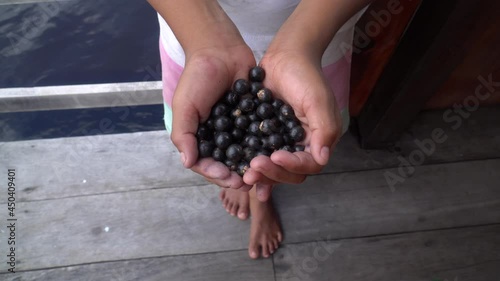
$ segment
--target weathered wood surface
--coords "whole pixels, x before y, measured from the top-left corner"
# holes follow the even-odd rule
[[[19,187],[18,201],[39,200],[124,191],[199,185],[207,184],[203,178],[183,168],[176,150],[165,131],[126,134],[108,135],[0,143],[0,154],[2,158],[0,169],[4,170],[8,167],[17,168]],[[443,144],[436,144],[434,152],[425,156],[423,164],[494,158],[500,157],[500,127],[497,123],[500,117],[500,107],[484,108],[472,113],[468,119],[463,119],[462,124],[456,131],[453,127],[456,123],[446,123],[442,116],[444,111],[424,112],[396,146],[396,150],[364,150],[360,148],[356,137],[348,133],[341,140],[330,162],[322,173],[329,173],[389,168],[396,167],[413,152],[422,150],[415,144],[415,140],[430,139],[435,128],[442,128],[447,139]],[[0,196],[0,203],[4,203],[6,199]]]
[[[213,186],[197,186],[134,191],[26,202],[17,204],[18,227],[17,232],[19,244],[17,253],[21,262],[19,270],[35,269],[95,262],[247,249],[249,222],[240,222],[235,218],[228,216],[217,197],[217,188]],[[335,239],[471,225],[500,223],[500,159],[447,164],[443,164],[418,167],[412,176],[392,190],[387,186],[383,170],[344,173],[311,177],[300,187],[282,186],[276,189],[275,199],[285,233],[285,243],[313,241],[320,239]],[[5,255],[0,257],[0,271],[6,271]],[[0,204],[0,209],[6,209],[6,204]],[[397,169],[390,169],[391,172],[397,173]]]
[[[214,253],[207,254],[156,258],[133,260],[91,264],[43,270],[0,275],[0,280],[11,281],[49,280],[54,281],[108,281],[112,280],[129,281],[210,281],[233,280],[256,281],[274,281],[272,259],[251,260],[246,255],[246,251]]]
[[[486,281],[498,280],[500,273],[500,225],[425,232],[357,239],[287,245],[279,250],[274,256],[274,261],[277,281],[356,281],[360,280],[381,281],[394,280],[417,281],[459,281],[463,280]]]
[[[165,131],[125,134],[107,135],[41,140],[0,143],[0,150],[3,160],[0,165],[3,169],[10,168],[16,168],[18,177],[17,181],[20,188],[18,196],[19,201],[47,199],[133,190],[150,189],[177,186],[189,186],[206,184],[202,177],[184,168],[181,164],[178,153]],[[1,202],[5,202],[5,198],[1,197]]]
[[[300,242],[318,239],[354,237],[432,229],[500,222],[500,159],[433,165],[416,167],[412,176],[405,179],[402,183],[395,184],[392,189],[385,179],[386,172],[398,175],[399,169],[377,170],[310,177],[302,187],[294,188],[287,186],[277,187],[275,201],[285,229],[289,230],[285,236],[287,242]]]

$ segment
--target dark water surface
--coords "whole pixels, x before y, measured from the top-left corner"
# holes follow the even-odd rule
[[[161,80],[159,69],[158,34],[159,30],[156,13],[145,0],[126,1],[122,0],[74,0],[32,4],[0,5],[0,88],[102,83]]]
[[[126,1],[122,0],[73,0],[32,4],[0,5],[0,88],[87,84],[161,80],[161,73],[158,48],[158,35],[159,31],[156,13],[145,0]],[[11,141],[46,138],[54,138],[101,134],[108,134],[155,130],[163,130],[163,106],[139,106],[131,107],[42,111],[36,112],[6,113],[0,114],[0,141]],[[113,125],[103,131],[100,123],[109,121]]]

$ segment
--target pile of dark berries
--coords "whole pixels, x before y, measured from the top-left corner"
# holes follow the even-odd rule
[[[249,73],[249,81],[241,79],[234,82],[232,90],[228,90],[225,94],[212,108],[211,115],[205,123],[200,124],[197,131],[199,158],[210,157],[225,164],[230,170],[235,171],[241,176],[246,172],[252,159],[257,156],[262,155],[270,156],[275,150],[285,150],[290,152],[303,151],[305,146],[297,144],[305,139],[305,131],[296,117],[293,108],[279,99],[273,99],[271,91],[263,86],[263,81],[265,77],[265,70],[258,66],[251,69]]]

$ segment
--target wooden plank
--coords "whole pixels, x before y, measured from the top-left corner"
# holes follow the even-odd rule
[[[1,169],[16,168],[18,177],[17,181],[20,188],[19,201],[48,199],[132,190],[149,189],[177,186],[188,186],[206,184],[202,177],[184,168],[181,164],[177,150],[172,144],[166,131],[108,135],[14,142],[0,143],[0,150],[4,161],[0,162]],[[0,202],[5,202],[1,196]]]
[[[212,186],[202,186],[119,193],[20,203],[16,204],[18,228],[16,234],[18,245],[15,252],[20,262],[18,270],[36,269],[95,262],[185,254],[189,254],[246,249],[249,229],[247,223],[239,223],[236,218],[227,215],[218,198],[218,189]],[[0,255],[0,272],[6,272],[6,255]],[[0,248],[2,253],[6,252],[7,243],[1,243]],[[6,222],[5,212],[0,212],[0,219]],[[0,204],[1,209],[7,209],[6,204]]]
[[[6,273],[0,275],[0,279],[7,281],[25,281],[34,280],[69,281],[108,280],[133,281],[137,280],[146,281],[209,281],[234,280],[257,281],[274,281],[274,273],[271,259],[250,260],[247,256],[247,251],[233,251],[235,252],[212,253],[208,254],[181,256],[154,258],[146,259],[99,263],[66,267],[53,269],[22,272],[14,274]]]
[[[399,46],[385,70],[359,117],[359,127],[363,148],[373,148],[386,146],[397,139],[400,135],[411,123],[427,101],[448,77],[453,70],[463,59],[468,47],[474,42],[472,34],[479,31],[475,24],[482,16],[482,10],[487,9],[491,6],[489,1],[476,1],[471,5],[471,1],[423,1],[403,37]]]
[[[0,89],[0,113],[5,112],[35,111],[44,110],[109,107],[143,105],[162,104],[162,81],[155,81],[153,82],[139,82],[100,84],[75,85],[65,86],[50,86],[26,88],[4,88]]]
[[[198,185],[206,184],[203,178],[182,167],[177,151],[164,131],[127,134],[107,135],[0,143],[0,152],[3,161],[0,161],[0,169],[5,170],[9,167],[17,169],[20,191],[18,201],[39,200],[124,191]],[[471,113],[470,117],[462,120],[461,126],[455,130],[456,123],[447,123],[443,117],[443,111],[424,112],[396,145],[395,149],[387,150],[365,150],[360,148],[357,138],[349,133],[343,136],[334,153],[330,162],[322,173],[329,173],[390,168],[404,164],[412,154],[422,150],[416,143],[431,138],[436,128],[441,128],[447,137],[446,141],[435,145],[434,152],[424,156],[422,164],[427,164],[491,158],[500,158],[500,128],[497,123],[500,117],[500,107],[480,109]],[[4,198],[0,196],[0,203],[5,202]]]
[[[463,280],[486,281],[498,280],[500,263],[500,225],[476,227],[367,238],[359,239],[289,245],[279,250],[274,256],[276,275],[276,280],[281,281],[334,281],[338,280],[347,281],[367,280],[374,281],[400,280],[411,281],[458,281]]]
[[[500,120],[500,107],[485,107],[474,111],[468,112],[467,118],[461,117],[456,113],[452,113],[452,109],[425,112],[419,115],[412,125],[401,137],[395,146],[403,157],[408,159],[412,152],[427,150],[422,148],[422,143],[426,143],[426,147],[430,148],[433,153],[425,153],[424,164],[429,163],[439,163],[471,160],[476,159],[500,158],[500,128],[497,121]],[[434,132],[443,131],[444,142],[440,143],[432,141]],[[431,148],[435,145],[435,149]],[[401,164],[400,158],[398,162]]]
[[[217,196],[217,188],[213,186],[199,186],[135,191],[18,203],[16,208],[19,225],[17,230],[19,270],[26,270],[86,263],[186,254],[192,254],[246,249],[248,241],[249,222],[241,222],[227,215]],[[412,177],[408,178],[393,191],[387,185],[383,171],[368,171],[316,176],[310,178],[300,187],[283,186],[275,189],[275,200],[285,232],[285,243],[311,241],[318,239],[333,239],[471,225],[500,223],[500,176],[497,172],[500,168],[500,159],[459,163],[434,165],[419,167]],[[6,255],[0,255],[0,271],[6,271]],[[6,243],[0,243],[0,251],[5,252]],[[0,212],[0,221],[5,221],[5,212]],[[0,204],[0,209],[7,209],[6,204]],[[390,169],[394,173],[398,173],[397,169]]]
[[[279,210],[283,228],[288,230],[285,235],[286,242],[300,242],[318,239],[353,237],[431,229],[500,222],[500,174],[495,171],[500,170],[500,159],[477,161],[416,167],[414,173],[409,177],[402,176],[403,182],[390,186],[385,177],[389,174],[400,176],[400,171],[406,173],[407,169],[393,169],[356,172],[310,177],[301,188],[286,186],[277,188],[274,202]]]

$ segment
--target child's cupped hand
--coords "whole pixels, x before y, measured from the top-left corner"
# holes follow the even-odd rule
[[[208,181],[223,187],[227,187],[244,190],[248,190],[253,186],[245,184],[240,176],[235,172],[231,172],[225,165],[210,158],[198,159],[198,151],[196,133],[199,123],[206,121],[210,114],[212,107],[217,101],[231,86],[234,81],[240,78],[247,78],[249,69],[256,64],[252,51],[246,44],[242,43],[222,48],[203,48],[186,56],[186,64],[174,94],[173,103],[173,124],[171,136],[172,141],[181,154],[181,160],[184,166],[205,177]]]
[[[333,93],[323,74],[320,62],[310,58],[303,53],[290,51],[267,52],[260,64],[266,71],[265,86],[271,89],[275,97],[282,99],[294,108],[296,116],[301,122],[306,132],[306,139],[302,142],[306,147],[306,151],[292,153],[282,150],[274,152],[271,157],[259,156],[253,159],[250,164],[250,168],[244,176],[244,182],[250,185],[259,183],[268,185],[276,182],[287,183],[300,183],[304,181],[307,175],[319,173],[329,160],[330,155],[342,132],[342,122]],[[267,198],[271,190],[262,190],[262,198]]]

